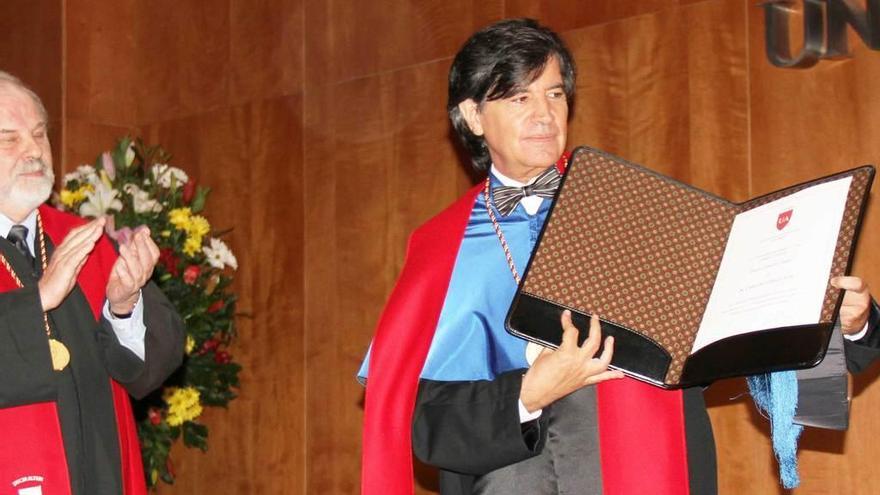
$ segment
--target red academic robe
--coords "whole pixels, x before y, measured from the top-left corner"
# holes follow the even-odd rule
[[[408,495],[414,492],[411,441],[412,416],[417,394],[420,374],[438,322],[461,241],[476,199],[483,188],[482,183],[469,191],[452,205],[417,229],[410,238],[403,270],[380,318],[371,349],[366,394],[363,434],[362,469],[362,495]],[[600,384],[597,388],[598,418],[603,491],[607,495],[687,495],[689,491],[686,441],[682,397],[681,391],[668,391],[626,378]]]
[[[3,484],[0,489],[4,493],[11,488],[16,493],[23,488],[40,486],[44,495],[68,495],[70,491],[67,465],[56,404],[52,401],[0,409],[0,480]],[[111,379],[111,383],[119,443],[123,491],[123,495],[147,495],[139,443],[128,394],[122,386]],[[100,318],[105,296],[105,289],[117,254],[106,237],[102,236],[80,272],[77,281],[91,307],[96,319]],[[85,223],[83,219],[43,205],[39,210],[46,234],[57,247],[70,230]],[[0,266],[0,291],[16,290],[18,286],[6,269]]]

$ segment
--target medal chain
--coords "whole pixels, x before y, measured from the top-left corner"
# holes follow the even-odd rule
[[[521,280],[517,270],[511,253],[508,244],[495,214],[493,211],[490,199],[490,177],[487,176],[484,189],[484,197],[488,214],[505,255],[509,268],[517,285],[519,285]]]
[[[37,221],[40,249],[40,260],[43,273],[47,270],[48,261],[44,231],[42,223],[41,216],[37,212]],[[25,286],[7,259],[6,256],[0,253],[0,262],[8,272],[19,288],[23,288]],[[52,340],[50,327],[47,314],[44,310],[43,315],[44,326],[47,337]]]

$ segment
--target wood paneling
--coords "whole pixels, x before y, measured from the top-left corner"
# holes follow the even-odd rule
[[[502,17],[502,0],[391,0],[380,2],[367,2],[355,0],[329,0],[314,8],[324,8],[325,21],[317,24],[307,23],[319,29],[325,29],[330,42],[324,63],[329,64],[331,77],[334,82],[390,70],[454,55],[462,43],[475,30]]]
[[[229,102],[237,103],[301,93],[303,88],[304,28],[303,2],[296,0],[230,0],[229,63],[230,76],[229,85]]]
[[[807,70],[780,69],[769,64],[764,53],[764,27],[762,10],[753,5],[750,9],[750,64],[752,195],[761,194],[794,183],[867,163],[877,163],[880,158],[880,140],[873,124],[874,118],[880,111],[880,95],[871,89],[880,72],[880,53],[870,51],[854,38],[852,58],[823,62]],[[875,382],[879,371],[876,367],[857,377],[852,412],[852,426],[847,433],[807,430],[801,442],[800,461],[802,484],[794,494],[846,493],[858,495],[880,493],[880,479],[867,474],[880,450],[875,439],[879,430],[875,412],[880,406],[880,386]],[[880,240],[877,230],[878,212],[876,202],[871,202],[860,240],[853,273],[863,277],[877,290],[880,284],[880,256],[870,248]],[[726,418],[726,428],[716,428],[719,445],[731,446],[729,459],[747,452],[748,446],[766,444],[765,435],[743,421],[746,411],[740,409]],[[773,476],[751,478],[752,494],[777,494]],[[771,454],[765,449],[750,451],[756,463],[766,463]],[[729,494],[747,480],[736,475],[725,484]]]
[[[739,1],[715,1],[670,9],[621,21],[567,32],[565,36],[579,69],[578,93],[570,133],[569,145],[585,144],[598,147],[733,200],[745,198],[748,185],[748,101],[747,50],[742,41],[746,32],[745,10]]]
[[[140,133],[138,128],[98,124],[76,119],[67,119],[64,124],[65,141],[63,163],[65,172],[71,171],[81,164],[93,164],[99,154],[112,148],[118,139],[124,136],[136,136]]]
[[[306,189],[306,204],[322,206],[307,209],[306,231],[307,341],[307,361],[309,394],[308,411],[309,493],[357,493],[360,460],[361,386],[354,380],[380,311],[402,263],[407,236],[411,230],[453,200],[468,177],[457,161],[452,143],[446,139],[445,105],[436,104],[444,99],[447,62],[426,64],[315,90],[332,93],[325,108],[314,108],[315,114],[325,114],[325,125],[308,128],[309,135],[321,135],[307,141],[306,158],[306,182],[317,187]]]
[[[145,127],[145,138],[175,152],[175,163],[189,171],[194,178],[212,188],[207,214],[215,230],[235,229],[225,238],[238,257],[240,267],[236,274],[235,289],[240,298],[236,309],[246,316],[238,319],[239,338],[231,351],[244,368],[240,397],[231,403],[228,411],[210,411],[205,420],[211,431],[209,455],[176,449],[175,460],[180,477],[174,487],[162,487],[161,493],[208,493],[220,489],[228,493],[302,493],[305,482],[305,355],[303,319],[303,200],[302,169],[298,158],[302,155],[302,98],[298,96],[276,98]]]
[[[653,13],[666,9],[674,8],[680,4],[679,0],[592,0],[588,2],[579,2],[575,1],[561,2],[550,0],[506,0],[505,5],[505,17],[528,17],[540,20],[542,24],[547,25],[560,32],[627,19],[640,15]]]
[[[64,167],[91,160],[123,133],[137,132],[175,152],[175,162],[213,190],[209,213],[217,228],[235,227],[228,239],[240,260],[237,282],[241,310],[253,316],[239,320],[241,338],[232,351],[244,365],[241,394],[228,411],[207,411],[205,420],[211,428],[211,451],[206,455],[178,448],[174,453],[179,482],[160,493],[358,493],[362,388],[353,380],[380,311],[402,264],[407,233],[462,192],[472,180],[451,142],[445,114],[446,74],[453,55],[471,32],[504,16],[531,16],[560,31],[577,59],[579,79],[569,143],[597,146],[734,200],[879,158],[880,140],[871,126],[880,106],[873,82],[880,76],[880,56],[854,40],[855,57],[800,70],[771,68],[763,53],[762,8],[754,0],[490,1],[220,0],[207,7],[200,1],[15,0],[0,7],[0,68],[11,68],[35,87],[64,127]],[[880,433],[878,367],[855,379],[852,428],[847,434],[807,431],[801,443],[802,494],[880,492],[880,481],[864,476],[880,449],[873,440]],[[718,446],[720,494],[780,495],[765,419],[756,414],[740,380],[725,380],[706,392]],[[879,241],[875,226],[880,216],[871,205],[854,270],[880,287],[879,258],[867,247]],[[417,494],[434,493],[436,481],[429,469],[419,467]]]
[[[160,0],[149,1],[139,0],[136,5],[136,24],[132,27],[137,43],[137,93],[144,96],[138,100],[137,117],[140,122],[149,123],[187,116],[220,108],[226,105],[230,78],[230,0],[217,0],[207,9],[205,3],[196,1]]]
[[[39,95],[49,115],[50,123],[50,139],[52,146],[54,166],[56,175],[60,175],[62,171],[62,89],[62,37],[61,33],[62,19],[62,0],[10,0],[0,4],[0,69],[14,75],[19,78]]]
[[[0,69],[18,77],[33,89],[41,98],[50,116],[56,119],[61,119],[62,43],[61,37],[62,15],[62,0],[5,0],[0,7],[0,40]]]
[[[137,76],[134,26],[139,25],[135,13],[135,0],[121,0],[114,3],[114,9],[108,9],[105,4],[91,0],[65,0],[65,38],[66,50],[65,97],[67,118],[104,125],[130,126],[136,123],[137,90],[142,85]]]

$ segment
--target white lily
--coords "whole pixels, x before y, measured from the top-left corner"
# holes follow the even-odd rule
[[[136,213],[158,212],[162,210],[163,206],[156,200],[151,198],[149,193],[141,189],[136,184],[126,184],[124,187],[124,191],[130,195],[132,199],[133,208]]]
[[[86,199],[80,206],[79,212],[81,216],[92,217],[97,218],[104,215],[111,210],[120,211],[123,206],[121,201],[117,198],[119,191],[107,186],[104,182],[98,180],[93,186],[93,190],[86,193]]]

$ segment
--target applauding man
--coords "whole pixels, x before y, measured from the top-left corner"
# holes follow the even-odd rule
[[[87,222],[44,205],[51,192],[54,179],[45,108],[38,97],[15,77],[0,71],[0,236],[0,327],[0,463],[0,491],[14,493],[76,494],[81,495],[117,494],[138,495],[146,493],[139,448],[128,396],[142,397],[160,385],[183,359],[184,324],[166,298],[149,281],[160,252],[145,228],[115,250],[103,233],[105,222],[103,218]]]

